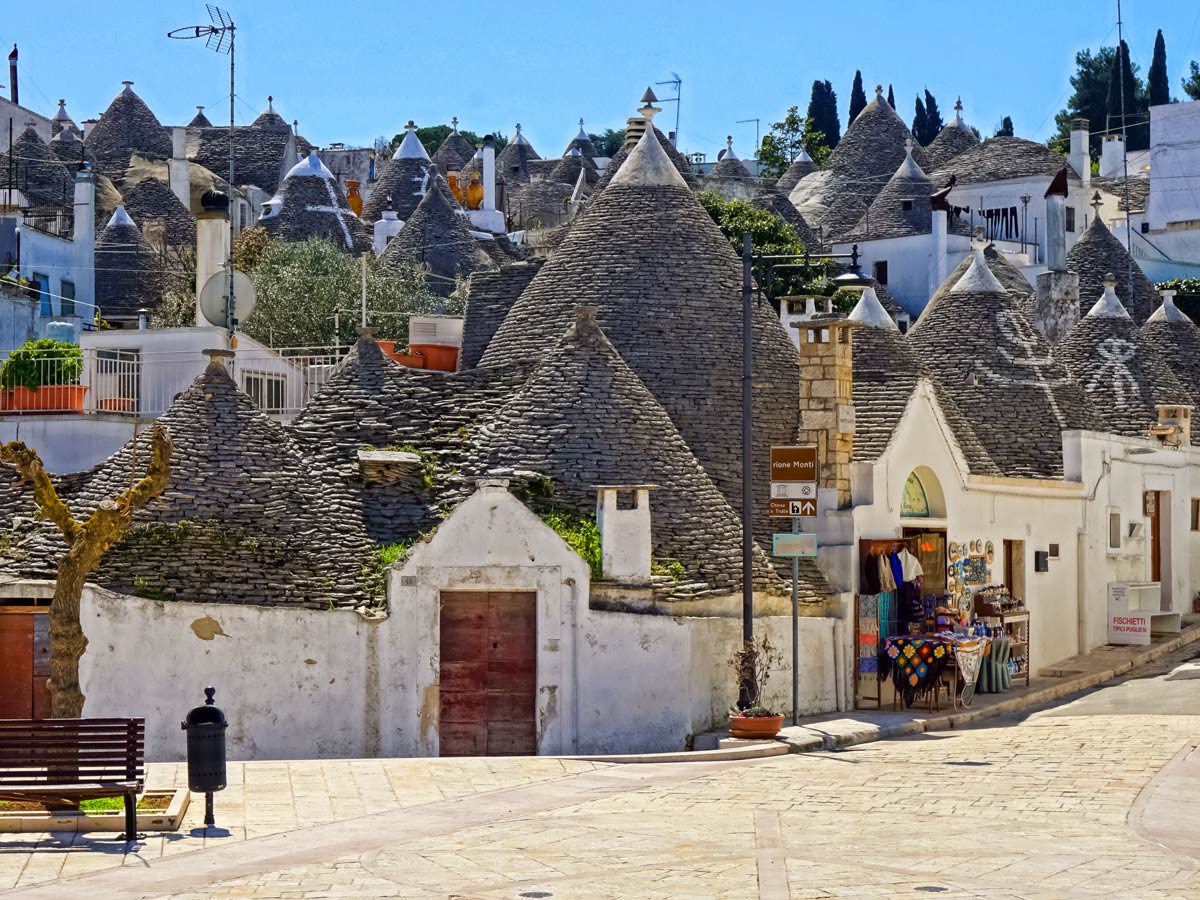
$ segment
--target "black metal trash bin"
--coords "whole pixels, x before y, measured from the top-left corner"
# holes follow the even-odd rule
[[[188,786],[191,791],[206,794],[206,825],[214,825],[212,798],[213,792],[225,789],[227,785],[226,740],[227,721],[222,710],[214,705],[215,688],[207,687],[204,692],[206,697],[205,705],[194,708],[188,713],[180,728],[186,732],[188,779]]]

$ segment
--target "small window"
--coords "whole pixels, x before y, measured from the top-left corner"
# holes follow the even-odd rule
[[[1048,546],[1048,551],[1049,559],[1056,560],[1060,559],[1060,545],[1057,543],[1050,543]]]
[[[61,295],[60,304],[60,315],[65,317],[76,315],[74,299],[75,297],[75,284],[70,281],[62,280],[60,290]]]
[[[1075,229],[1075,209],[1072,207],[1066,207],[1065,212],[1065,231],[1074,233]]]
[[[912,211],[913,207],[913,200],[902,200],[902,210],[906,212]]]
[[[1150,226],[1149,222],[1141,222],[1140,229],[1142,234],[1148,234],[1150,231]]]
[[[244,378],[244,386],[245,392],[259,407],[263,411],[269,413],[280,413],[284,411],[285,376],[267,373],[255,372],[246,372]]]
[[[1193,532],[1200,532],[1200,499],[1192,498],[1190,510],[1190,530]]]
[[[1120,511],[1110,511],[1109,516],[1108,539],[1108,548],[1110,551],[1115,550],[1120,550],[1122,546],[1122,539],[1121,516]]]
[[[888,264],[886,260],[873,262],[873,271],[874,279],[881,285],[887,285],[888,281]]]

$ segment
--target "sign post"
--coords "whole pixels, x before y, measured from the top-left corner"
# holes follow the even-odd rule
[[[791,596],[792,606],[792,723],[798,725],[798,650],[799,636],[798,593],[799,559],[803,557],[813,558],[817,555],[816,535],[800,533],[800,518],[817,516],[817,446],[776,446],[771,448],[771,481],[768,512],[770,517],[786,517],[791,519],[791,535],[774,535],[773,554],[777,557],[790,557],[792,562]]]

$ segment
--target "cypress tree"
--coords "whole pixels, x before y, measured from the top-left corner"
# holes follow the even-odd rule
[[[812,120],[812,127],[823,135],[825,146],[834,149],[840,139],[840,127],[836,104],[836,95],[829,81],[814,80],[807,116]]]
[[[1115,56],[1111,73],[1107,101],[1107,128],[1119,132],[1122,124],[1122,105],[1124,110],[1127,139],[1127,150],[1139,150],[1148,148],[1148,125],[1141,121],[1145,116],[1145,110],[1139,102],[1137,83],[1130,59],[1128,46],[1123,40]]]
[[[930,143],[942,129],[944,125],[936,100],[926,87],[924,92],[925,96],[926,124],[926,138],[921,141],[924,146]]]
[[[1166,59],[1165,42],[1160,28],[1155,39],[1152,62],[1148,74],[1148,97],[1150,106],[1169,104],[1170,100],[1170,93]]]
[[[890,83],[888,87],[887,97],[887,101],[894,111],[896,109],[895,100],[893,89]]]
[[[1000,124],[995,132],[995,137],[1003,136],[1010,137],[1014,136],[1014,126],[1010,116],[1004,116]]]
[[[861,111],[867,104],[862,82],[861,70],[856,70],[853,82],[851,96],[849,103],[848,118],[848,123],[853,122]]]
[[[917,96],[915,102],[915,114],[911,129],[915,139],[919,144],[924,145],[928,143],[924,138],[928,125],[928,119],[926,109],[920,96]]]

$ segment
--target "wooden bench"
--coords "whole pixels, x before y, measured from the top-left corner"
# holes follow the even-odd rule
[[[109,718],[105,719],[48,719],[34,720],[0,719],[0,800],[72,804],[84,799],[123,796],[126,823],[125,840],[136,840],[136,802],[144,784],[144,719]]]

